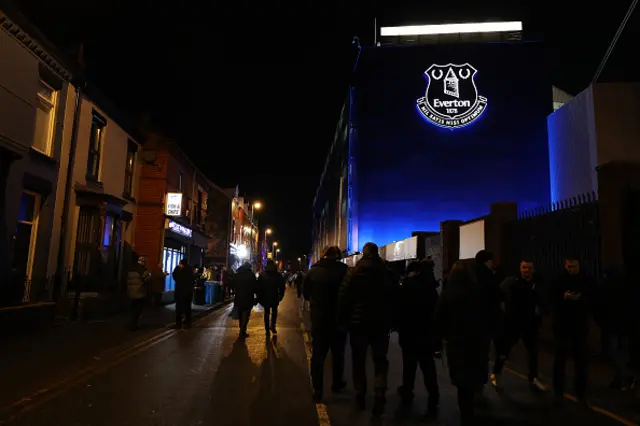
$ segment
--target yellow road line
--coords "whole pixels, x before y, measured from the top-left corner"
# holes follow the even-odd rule
[[[302,312],[298,311],[301,319],[301,323],[300,327],[302,331],[304,340],[304,347],[308,365],[310,371],[311,358],[312,354],[310,346],[310,342],[309,333],[306,329],[304,322],[304,318]],[[316,403],[315,405],[317,413],[318,418],[319,426],[331,426],[331,423],[326,404],[324,403]]]
[[[630,420],[624,418],[603,408],[598,406],[590,405],[590,409],[601,414],[626,426],[640,426],[636,423]],[[525,380],[529,381],[527,376],[509,367],[506,367],[503,369],[516,377]],[[577,402],[577,398],[570,394],[565,393],[563,397],[574,402]]]

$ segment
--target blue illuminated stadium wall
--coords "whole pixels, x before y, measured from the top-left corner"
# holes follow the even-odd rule
[[[516,201],[523,210],[549,203],[550,193],[547,130],[547,115],[552,112],[552,86],[546,74],[543,45],[535,43],[492,44],[377,47],[362,48],[356,72],[351,117],[352,130],[351,139],[355,188],[352,209],[358,213],[351,233],[357,236],[357,249],[361,250],[364,242],[373,241],[380,245],[410,237],[413,231],[438,231],[440,222],[451,219],[467,220],[487,214],[491,202]],[[478,70],[475,81],[479,94],[488,99],[486,111],[479,119],[467,127],[450,130],[437,127],[426,121],[417,109],[416,100],[425,95],[426,81],[423,72],[433,64],[461,64],[467,62]]]

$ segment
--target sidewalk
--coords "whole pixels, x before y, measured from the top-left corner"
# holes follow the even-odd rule
[[[3,385],[0,389],[0,407],[19,399],[26,397],[83,369],[93,367],[106,355],[118,349],[125,349],[150,338],[175,323],[175,304],[154,308],[148,308],[143,312],[141,329],[137,331],[130,331],[128,327],[130,319],[127,311],[104,320],[83,322],[69,322],[60,324],[40,334],[3,341],[0,353],[0,375]],[[194,317],[201,316],[231,302],[232,298],[224,302],[205,306],[192,305]]]
[[[610,389],[609,385],[613,377],[612,371],[599,355],[590,355],[589,364],[589,382],[588,395],[589,403],[602,408],[616,415],[640,424],[640,404],[638,400],[634,400],[632,392],[623,392]],[[540,345],[539,356],[540,362],[539,366],[541,378],[550,388],[552,384],[554,355],[552,342],[543,341]],[[520,342],[512,351],[507,366],[521,375],[527,375],[527,364],[526,351]],[[567,391],[573,394],[573,365],[570,360],[567,365]]]

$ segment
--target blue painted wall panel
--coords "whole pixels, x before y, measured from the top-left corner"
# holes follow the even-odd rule
[[[552,110],[551,84],[545,73],[543,45],[530,43],[496,44],[409,46],[382,48],[364,48],[356,72],[353,110],[351,119],[358,136],[355,162],[357,171],[357,197],[353,202],[357,205],[358,249],[370,240],[382,245],[409,237],[412,231],[438,231],[440,221],[451,219],[467,220],[487,214],[491,202],[516,201],[522,210],[549,203],[549,164],[547,130],[547,116]],[[433,64],[468,63],[478,70],[475,81],[480,95],[488,99],[487,110],[479,120],[467,127],[453,130],[442,129],[426,121],[416,108],[416,100],[425,95],[426,81],[422,73]]]

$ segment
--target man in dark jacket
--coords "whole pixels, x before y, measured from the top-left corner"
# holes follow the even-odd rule
[[[340,261],[340,250],[336,247],[328,247],[323,250],[322,257],[310,270],[306,276],[304,283],[305,295],[310,301],[311,308],[312,340],[311,377],[314,390],[314,398],[317,402],[321,401],[323,394],[324,362],[330,349],[332,353],[333,381],[332,390],[337,393],[347,387],[344,378],[344,353],[346,341],[346,334],[337,328],[337,312],[339,288],[349,267]]]
[[[458,403],[461,414],[461,425],[476,424],[474,401],[474,395],[486,384],[488,373],[488,356],[492,332],[490,317],[486,314],[494,302],[490,298],[486,288],[477,282],[474,268],[462,261],[457,261],[451,270],[448,283],[441,295],[440,300],[436,313],[436,329],[438,340],[446,341],[446,350],[449,374],[453,385],[457,387]]]
[[[481,288],[487,293],[488,299],[487,312],[486,314],[489,320],[491,332],[491,336],[494,348],[497,353],[504,353],[506,344],[504,337],[504,316],[501,293],[500,292],[500,283],[496,271],[492,253],[485,250],[480,250],[475,257],[475,265],[474,270],[476,279]]]
[[[266,264],[266,270],[260,274],[258,281],[258,301],[264,308],[264,323],[266,334],[269,335],[270,333],[277,334],[276,324],[278,313],[278,307],[285,294],[286,286],[285,278],[278,272],[276,263],[270,260]]]
[[[174,270],[172,275],[175,281],[176,318],[176,328],[182,328],[183,324],[185,328],[190,328],[192,316],[191,306],[193,297],[194,285],[194,277],[192,268],[182,259]]]
[[[234,304],[234,309],[236,309],[238,314],[240,333],[240,337],[244,338],[248,337],[247,328],[253,306],[256,304],[257,282],[255,275],[253,272],[252,267],[249,263],[244,263],[231,278],[231,283],[235,293]]]
[[[434,417],[437,413],[439,401],[439,391],[434,354],[440,350],[439,346],[436,342],[434,326],[435,310],[438,300],[438,295],[434,278],[429,273],[429,269],[414,261],[407,267],[407,276],[400,288],[397,323],[396,328],[399,334],[399,342],[402,349],[403,369],[403,383],[398,392],[402,399],[403,405],[408,408],[411,404],[414,396],[413,392],[418,364],[423,375],[425,385],[429,393],[427,417]]]
[[[374,387],[375,399],[373,411],[374,417],[383,414],[386,400],[388,365],[387,357],[390,332],[394,316],[398,287],[398,283],[392,279],[392,275],[378,253],[378,246],[373,243],[366,243],[363,249],[363,257],[345,277],[340,287],[338,311],[339,324],[349,330],[352,353],[354,387],[357,393],[356,401],[360,409],[364,409],[367,386],[366,373],[366,358],[368,347],[371,346],[375,372]]]
[[[633,387],[635,380],[634,375],[629,367],[633,339],[637,330],[635,326],[637,319],[636,315],[638,303],[635,296],[634,283],[612,267],[608,267],[603,274],[603,281],[596,287],[594,297],[594,320],[601,327],[606,349],[613,368],[614,378],[609,387],[625,391]]]
[[[505,362],[513,346],[521,339],[528,354],[529,368],[528,378],[531,389],[535,391],[545,391],[546,387],[538,380],[538,336],[545,304],[544,299],[544,290],[541,282],[534,274],[534,266],[532,262],[523,259],[520,264],[520,277],[504,280],[502,291],[505,297],[505,327],[504,344],[495,359],[491,382],[494,387],[501,389],[502,385],[501,376]]]
[[[589,332],[589,323],[591,311],[590,300],[591,286],[587,279],[580,271],[580,262],[574,258],[567,258],[564,262],[564,270],[552,288],[550,296],[553,312],[553,325],[555,352],[554,369],[554,390],[559,403],[563,400],[566,362],[570,347],[572,351],[575,373],[575,384],[574,389],[579,402],[586,406],[586,393],[588,366],[588,353],[587,340]]]

